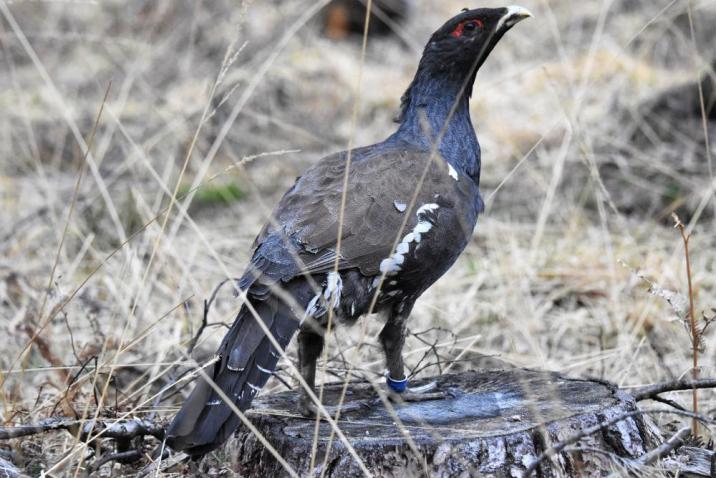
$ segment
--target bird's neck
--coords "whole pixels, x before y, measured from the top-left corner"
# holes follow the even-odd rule
[[[437,150],[452,166],[479,181],[480,159],[479,146],[469,113],[469,100],[473,79],[455,78],[444,76],[436,78],[424,75],[419,71],[403,98],[400,126],[392,138],[408,142],[432,150],[438,141]]]

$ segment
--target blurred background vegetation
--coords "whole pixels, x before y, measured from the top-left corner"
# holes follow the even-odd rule
[[[328,152],[383,140],[395,127],[392,121],[430,32],[462,8],[478,6],[451,0],[379,1],[360,81],[361,13],[356,25],[353,2],[335,2],[329,10],[310,0],[214,1],[166,0],[98,1],[0,0],[0,327],[2,335],[0,409],[5,423],[28,422],[57,413],[170,417],[182,394],[155,394],[190,365],[184,354],[201,321],[203,302],[222,279],[241,275],[253,240],[277,200],[305,168]],[[716,148],[716,41],[716,2],[691,0],[521,0],[536,16],[515,29],[500,43],[478,75],[471,108],[483,153],[482,189],[488,205],[470,245],[455,267],[417,303],[410,326],[407,363],[423,375],[505,363],[604,378],[626,387],[683,376],[689,371],[691,348],[682,310],[662,298],[665,290],[683,299],[687,284],[682,245],[670,215],[675,210],[692,232],[692,266],[697,315],[716,306],[716,242],[713,152]],[[345,377],[345,363],[362,364],[352,372],[357,377],[382,373],[374,339],[381,322],[370,318],[331,337],[328,381]],[[52,439],[27,440],[6,450],[30,474],[76,466],[78,457],[57,464],[75,442],[60,434]],[[210,356],[239,302],[226,290],[219,297],[194,356],[198,361]],[[716,336],[705,335],[702,374],[715,376]],[[111,87],[88,157],[83,156],[110,81]],[[704,391],[701,409],[714,411],[716,397]],[[217,455],[212,473],[232,468]],[[355,102],[359,105],[356,130],[350,125]],[[265,393],[286,388],[278,381],[271,381]],[[501,6],[501,2],[483,1],[479,6]]]

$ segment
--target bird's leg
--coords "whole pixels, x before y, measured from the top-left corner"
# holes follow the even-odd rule
[[[404,364],[402,354],[402,350],[405,342],[406,326],[406,317],[401,315],[393,314],[388,319],[379,336],[384,351],[388,373],[389,384],[392,384],[391,389],[396,392],[400,393],[400,384],[404,383],[407,387],[407,378],[404,373]]]
[[[408,381],[404,371],[404,364],[402,354],[402,349],[405,344],[407,313],[391,314],[379,336],[384,350],[388,372],[386,379],[389,392],[388,397],[394,401],[424,401],[444,398],[445,394],[439,391],[434,391],[435,387],[429,388],[421,387],[415,390],[408,388]]]
[[[316,364],[324,345],[324,340],[323,336],[311,330],[303,329],[298,333],[299,359],[299,366],[300,372],[303,378],[312,391],[315,391],[315,384]],[[317,412],[317,408],[311,399],[307,391],[302,387],[300,391],[299,402],[299,410],[302,415],[307,416],[315,416]]]

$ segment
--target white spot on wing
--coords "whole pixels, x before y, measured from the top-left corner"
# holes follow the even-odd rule
[[[439,205],[435,203],[427,203],[423,205],[417,210],[416,215],[420,219],[421,215],[427,212],[432,212],[438,209]]]
[[[396,263],[392,256],[382,260],[379,267],[381,273],[388,275],[393,275],[400,271],[400,267]]]
[[[449,162],[448,164],[448,174],[457,181],[459,180],[459,177],[457,172],[454,168]]]
[[[422,234],[424,233],[429,232],[432,227],[432,223],[425,221],[421,221],[414,227],[413,231]]]
[[[411,243],[419,244],[421,240],[421,235],[430,231],[434,225],[423,216],[438,209],[439,205],[435,203],[425,203],[417,211],[418,222],[414,227],[412,231],[405,235],[400,243],[396,246],[395,253],[389,257],[382,260],[379,266],[380,272],[387,276],[392,276],[401,271],[401,265],[405,262],[405,257],[409,252]],[[377,276],[372,283],[373,287],[378,287],[380,280]],[[391,285],[395,285],[395,281],[391,281]]]

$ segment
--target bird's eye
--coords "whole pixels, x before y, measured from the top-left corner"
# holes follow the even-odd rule
[[[469,20],[462,22],[455,28],[451,34],[454,37],[458,37],[462,36],[466,33],[470,34],[474,32],[483,27],[483,22],[478,19],[473,20]]]
[[[477,23],[475,22],[469,22],[465,24],[464,29],[465,30],[472,31],[477,29],[478,27]]]

